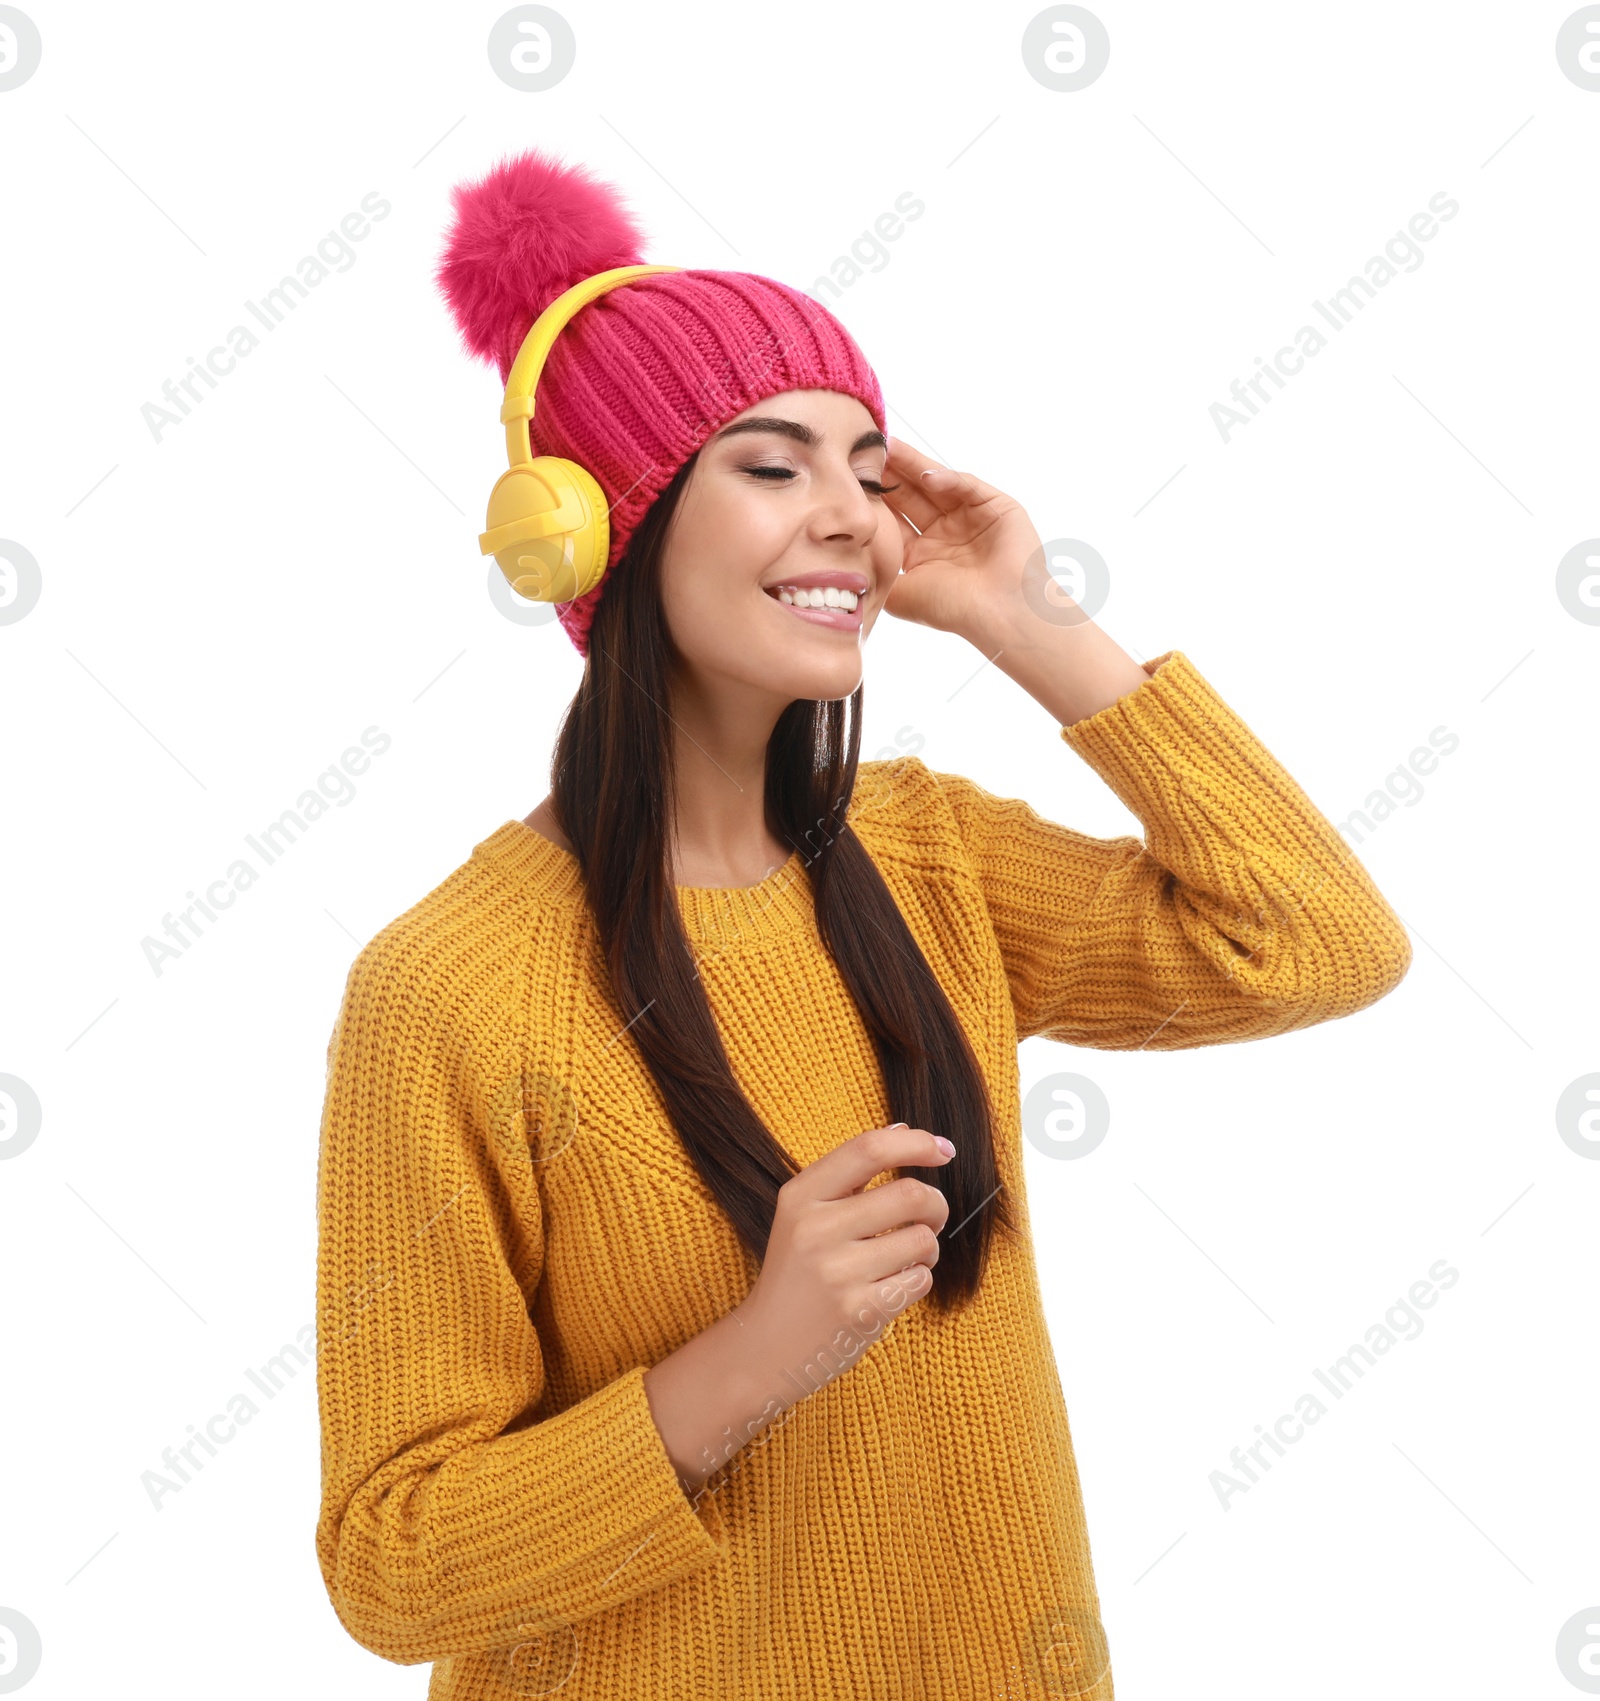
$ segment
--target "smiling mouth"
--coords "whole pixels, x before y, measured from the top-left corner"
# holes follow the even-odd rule
[[[843,587],[803,587],[780,584],[766,588],[766,594],[796,617],[815,625],[850,632],[860,631],[865,595]]]

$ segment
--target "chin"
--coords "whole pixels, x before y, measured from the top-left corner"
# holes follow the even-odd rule
[[[862,671],[858,668],[848,675],[835,669],[826,677],[816,677],[791,693],[792,698],[833,701],[849,698],[862,683]]]
[[[797,670],[805,676],[791,696],[828,700],[835,700],[849,697],[862,683],[864,673],[861,656],[858,651],[854,657]]]
[[[752,685],[760,685],[789,701],[799,698],[832,700],[849,697],[863,681],[863,658],[858,639],[827,644],[803,643],[790,644],[777,651],[754,643],[740,651],[732,671]]]

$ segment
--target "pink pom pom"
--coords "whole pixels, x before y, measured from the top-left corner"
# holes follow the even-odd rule
[[[567,288],[595,272],[642,262],[641,230],[614,187],[580,167],[532,150],[498,162],[480,181],[456,185],[451,193],[456,216],[435,276],[470,354],[496,363],[503,382],[525,336],[541,311]]]

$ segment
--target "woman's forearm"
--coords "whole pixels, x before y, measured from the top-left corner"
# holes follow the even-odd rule
[[[710,1475],[809,1389],[795,1379],[753,1324],[747,1324],[736,1307],[646,1372],[644,1384],[652,1415],[685,1490],[692,1495]]]
[[[692,1497],[709,1476],[794,1405],[850,1369],[885,1335],[900,1312],[927,1293],[931,1267],[914,1263],[899,1274],[880,1275],[871,1283],[872,1293],[852,1305],[850,1322],[842,1327],[838,1316],[822,1326],[814,1316],[804,1321],[792,1306],[762,1307],[759,1295],[745,1301],[646,1372],[644,1384],[652,1415],[682,1484]],[[941,1219],[948,1209],[935,1189],[925,1188]],[[931,1141],[923,1130],[906,1130],[903,1139]],[[932,1209],[918,1204],[919,1222]]]
[[[1054,622],[1042,618],[1025,606],[1001,605],[994,610],[984,631],[973,640],[994,665],[1020,685],[1062,725],[1072,725],[1097,713],[1144,683],[1150,674],[1088,616]]]

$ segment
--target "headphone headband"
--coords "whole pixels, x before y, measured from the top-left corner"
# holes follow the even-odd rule
[[[508,461],[512,468],[533,461],[528,427],[535,410],[535,392],[544,364],[556,337],[577,311],[594,299],[638,277],[683,269],[674,266],[638,264],[610,269],[591,275],[568,289],[544,310],[527,334],[509,372],[500,417],[505,426]]]
[[[566,290],[541,313],[526,335],[508,373],[500,417],[505,429],[509,467],[498,479],[489,497],[486,530],[478,536],[481,553],[492,554],[512,589],[528,601],[571,602],[594,588],[606,572],[610,538],[609,509],[604,491],[590,471],[563,456],[532,456],[529,425],[535,411],[535,390],[547,357],[559,332],[584,305],[612,289],[646,275],[683,269],[675,266],[636,264],[595,273]]]

